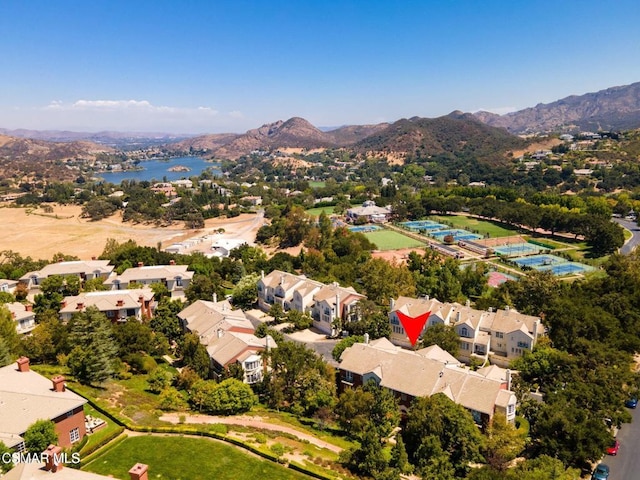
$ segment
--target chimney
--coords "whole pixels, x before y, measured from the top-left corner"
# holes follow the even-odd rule
[[[176,265],[176,264],[175,260],[171,259],[169,262],[169,265],[173,265],[172,266]]]
[[[457,312],[456,313],[456,322],[459,322],[461,319],[461,312],[459,311]]]
[[[62,455],[62,447],[51,444],[43,453],[43,455],[45,458],[45,470],[54,473],[58,471],[64,467],[60,462]]]
[[[60,375],[59,375],[52,377],[53,390],[54,392],[58,392],[60,393],[65,392],[65,380],[64,376]]]
[[[265,280],[264,279],[265,274],[264,276],[264,270],[261,270],[261,279]]]
[[[390,311],[393,311],[395,307],[395,302],[394,298],[390,298]]]
[[[34,307],[30,304],[26,304],[25,307],[25,311],[31,312],[32,311],[32,307]]]
[[[284,281],[284,275],[281,275],[280,278],[280,283],[278,284],[283,285]]]
[[[20,372],[29,372],[30,370],[30,361],[28,357],[22,356],[17,361],[17,365],[19,373]]]
[[[336,308],[336,318],[341,318],[340,299],[340,297],[338,293],[336,293],[335,301],[336,305],[335,310]]]
[[[143,267],[144,265],[144,263],[142,262],[138,262],[137,266],[139,267]]]
[[[467,299],[465,303],[466,308],[467,307],[470,307],[470,299]]]
[[[65,302],[64,300],[60,302],[60,307],[61,309],[65,308],[67,304],[66,305],[66,300]]]
[[[534,346],[537,341],[538,333],[540,324],[540,320],[538,319],[536,319],[533,324],[533,340],[532,347]]]
[[[93,261],[94,261],[98,258],[96,256],[92,256],[91,259]]]
[[[369,340],[370,338],[368,333],[365,333],[364,336],[364,342],[365,344],[369,344]]]
[[[508,314],[510,310],[510,309],[509,305],[506,305],[504,309],[504,311]]]
[[[120,299],[118,299],[116,305],[116,306],[121,307],[124,305],[124,300]]]
[[[507,390],[511,390],[511,370],[507,369],[506,372],[506,386]]]
[[[270,350],[270,342],[271,338],[270,335],[266,335],[265,340],[265,349],[268,353]]]
[[[224,331],[222,329],[218,329],[217,332],[217,338],[222,338],[224,334]]]
[[[489,313],[492,313],[493,311],[493,307],[489,307],[488,310]]]
[[[129,470],[130,480],[148,480],[148,465],[139,463],[137,463]]]
[[[217,303],[217,294],[215,291],[212,296],[213,299],[213,303]]]
[[[78,302],[76,308],[78,310],[82,310],[84,306],[85,305],[81,302]]]

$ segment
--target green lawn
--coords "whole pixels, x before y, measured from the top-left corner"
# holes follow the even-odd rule
[[[323,188],[326,186],[326,182],[322,181],[309,181],[309,187],[313,189]]]
[[[266,460],[262,460],[225,444],[209,439],[172,436],[156,436],[146,435],[128,438],[91,462],[84,469],[98,474],[111,475],[115,478],[126,480],[130,478],[128,472],[131,467],[137,463],[143,463],[149,465],[149,478],[172,480],[242,480],[267,479],[300,480],[308,477]]]
[[[487,234],[492,238],[516,235],[518,232],[514,229],[507,228],[498,223],[478,219],[462,215],[452,215],[450,216],[430,216],[429,219],[440,223],[452,224],[454,228],[460,228],[472,231],[476,231],[483,236]]]
[[[425,243],[411,238],[397,232],[388,230],[378,230],[376,231],[364,233],[367,238],[376,245],[379,250],[392,250],[425,246]]]
[[[305,211],[308,215],[318,217],[324,210],[325,214],[330,215],[334,213],[334,206],[326,206],[324,207],[318,207],[310,209]]]

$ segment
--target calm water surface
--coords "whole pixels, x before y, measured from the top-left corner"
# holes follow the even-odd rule
[[[221,175],[220,165],[216,163],[208,162],[199,157],[177,157],[166,160],[159,160],[143,161],[138,165],[144,170],[136,171],[112,172],[101,172],[96,175],[108,182],[118,184],[125,180],[148,181],[155,180],[162,181],[166,178],[167,182],[193,176],[198,176],[205,170],[210,169],[213,175]],[[179,172],[169,171],[170,168],[179,165],[187,167],[191,170],[187,172],[177,171]]]

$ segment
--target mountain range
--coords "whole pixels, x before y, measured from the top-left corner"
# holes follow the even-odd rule
[[[33,162],[43,162],[28,171],[38,171],[50,163],[94,157],[98,152],[111,151],[111,145],[115,148],[139,148],[143,146],[160,146],[168,154],[196,153],[213,158],[233,160],[255,151],[271,151],[288,148],[308,150],[323,148],[347,148],[356,153],[378,156],[401,162],[408,156],[417,155],[464,154],[492,164],[498,163],[506,157],[507,152],[523,147],[523,141],[514,134],[593,130],[618,130],[640,128],[640,82],[626,86],[614,87],[594,93],[570,97],[503,115],[486,112],[466,113],[456,111],[443,117],[427,118],[414,117],[390,123],[344,126],[330,130],[321,130],[302,118],[296,117],[267,124],[242,134],[233,133],[193,136],[156,133],[107,132],[91,133],[60,131],[0,130],[0,163],[3,177],[15,169],[12,164],[23,163],[22,172]]]
[[[481,111],[474,114],[477,118],[491,126],[504,128],[513,133],[563,132],[624,130],[640,128],[640,81],[630,85],[613,87],[593,93],[589,93],[579,96],[573,95],[548,104],[539,104],[533,107],[502,115]]]

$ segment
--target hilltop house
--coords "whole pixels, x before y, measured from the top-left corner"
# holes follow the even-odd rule
[[[16,289],[19,282],[15,280],[1,279],[0,280],[0,292],[10,293],[11,294],[15,294]]]
[[[143,289],[84,292],[76,296],[65,297],[60,306],[59,314],[62,321],[69,321],[76,312],[83,312],[90,306],[95,307],[113,322],[125,322],[130,316],[142,322],[144,318],[152,318],[155,309],[154,294],[152,290],[148,288]]]
[[[164,285],[171,294],[172,297],[183,297],[185,289],[189,286],[194,274],[192,271],[187,271],[188,265],[178,265],[172,260],[169,265],[145,266],[141,263],[136,267],[126,269],[122,274],[111,278],[105,281],[106,285],[110,286],[112,290],[123,290],[128,289],[131,284],[140,284],[144,286],[149,286],[155,283],[160,283]]]
[[[275,270],[267,275],[263,275],[257,284],[258,294],[258,306],[267,313],[273,304],[280,304],[284,310],[296,310],[310,315],[313,319],[313,326],[326,334],[336,334],[333,329],[335,320],[339,319],[343,323],[353,320],[356,313],[355,307],[358,302],[367,297],[358,293],[351,287],[342,287],[335,283],[328,285],[309,279],[302,275],[297,275],[277,270]]]
[[[178,315],[185,331],[198,334],[201,343],[205,346],[210,359],[212,369],[219,378],[232,364],[238,364],[244,371],[244,382],[250,384],[256,383],[262,380],[265,368],[261,352],[277,346],[271,337],[259,338],[254,335],[255,329],[242,310],[233,310],[229,302],[225,300],[218,302],[214,295],[214,302],[198,300],[181,311]]]
[[[36,327],[35,314],[32,309],[32,304],[24,304],[17,302],[13,302],[5,304],[16,324],[16,329],[19,334],[25,334],[31,332]]]
[[[508,422],[515,421],[516,396],[510,389],[510,372],[496,367],[475,372],[462,367],[458,361],[440,348],[435,346],[415,351],[406,350],[392,344],[385,337],[368,343],[357,343],[345,350],[340,358],[339,371],[340,390],[357,387],[372,381],[380,386],[391,390],[398,400],[402,411],[406,412],[414,398],[430,396],[440,392],[469,411],[477,424],[481,426],[487,425],[498,412],[504,414]]]
[[[453,326],[460,339],[458,358],[466,363],[473,357],[483,360],[488,360],[497,365],[506,366],[514,359],[522,356],[524,352],[532,350],[540,336],[546,334],[540,318],[522,314],[512,309],[482,311],[471,308],[468,302],[465,306],[457,303],[443,303],[431,298],[401,297],[391,303],[389,318],[391,329],[390,339],[393,344],[408,348],[413,346],[407,335],[408,322],[424,321],[423,325],[420,329],[420,335],[429,328],[437,324]]]
[[[87,402],[84,398],[65,388],[65,378],[57,375],[50,380],[30,369],[29,359],[21,356],[16,363],[0,368],[0,440],[8,447],[18,451],[24,450],[23,436],[29,426],[41,419],[51,419],[54,423],[60,446],[67,448],[80,441],[86,434],[83,405]]]
[[[55,263],[47,265],[38,271],[28,272],[19,279],[20,282],[26,285],[29,290],[39,290],[39,286],[42,280],[54,275],[65,276],[78,276],[82,282],[96,278],[101,278],[105,279],[109,278],[112,274],[114,267],[110,265],[108,260],[92,260],[90,261],[68,261]]]

